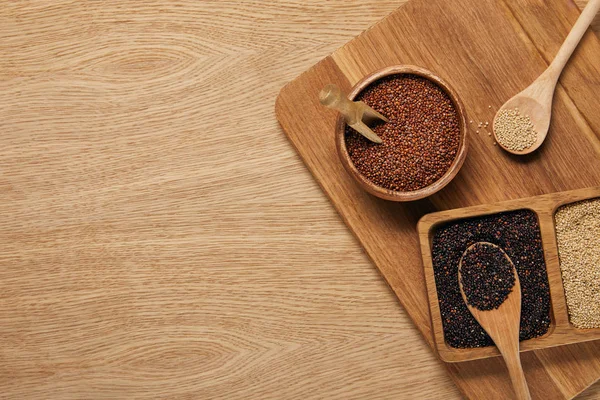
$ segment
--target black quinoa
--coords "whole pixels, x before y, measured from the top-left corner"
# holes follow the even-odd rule
[[[534,212],[527,210],[520,210],[451,222],[440,227],[434,232],[432,253],[434,272],[445,339],[450,346],[458,348],[466,348],[492,346],[493,342],[470,313],[461,295],[458,280],[458,267],[460,259],[467,248],[477,242],[490,242],[502,248],[511,259],[519,276],[522,295],[522,312],[520,326],[520,340],[526,340],[543,335],[548,331],[550,324],[550,303],[549,286],[541,239],[538,219]]]
[[[348,126],[345,132],[346,148],[353,163],[361,174],[378,186],[396,191],[414,191],[430,185],[441,178],[449,169],[457,155],[460,141],[460,129],[458,113],[452,101],[442,88],[426,78],[409,74],[398,74],[385,77],[369,85],[354,99],[362,101],[388,118],[390,123],[376,122],[371,128],[382,140],[381,144],[373,143]]]
[[[463,254],[460,269],[460,275],[463,291],[465,295],[467,303],[471,306],[483,311],[497,309],[506,299],[511,292],[515,282],[515,277],[512,264],[500,247],[485,243],[477,243],[472,246]]]

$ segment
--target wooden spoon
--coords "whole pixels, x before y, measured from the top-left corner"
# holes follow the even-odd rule
[[[337,86],[333,84],[328,84],[320,93],[319,98],[322,105],[339,111],[344,117],[347,124],[365,137],[373,142],[380,144],[383,141],[367,125],[377,120],[381,120],[385,122],[389,122],[387,118],[374,110],[362,101],[353,102],[346,97]]]
[[[459,263],[459,272],[458,276],[461,293],[466,304],[471,313],[480,325],[492,339],[505,360],[517,399],[522,400],[530,400],[531,398],[520,360],[519,349],[519,337],[521,310],[521,292],[520,283],[514,265],[506,253],[499,247],[491,243],[483,242],[478,242],[466,249]],[[466,296],[463,288],[461,276],[461,271],[463,259],[468,252],[472,251],[475,246],[483,244],[494,247],[502,253],[510,263],[515,277],[515,282],[512,291],[501,305],[497,309],[485,311],[482,311],[468,304]]]
[[[557,82],[566,64],[600,8],[600,0],[590,0],[573,27],[550,66],[528,87],[505,103],[498,111],[494,119],[493,129],[496,142],[505,150],[514,154],[522,155],[531,153],[540,147],[547,135],[550,123],[553,96]],[[496,121],[500,113],[504,110],[514,110],[518,109],[520,115],[524,115],[529,117],[537,134],[536,140],[532,146],[523,150],[513,150],[504,146],[498,139],[496,128]]]

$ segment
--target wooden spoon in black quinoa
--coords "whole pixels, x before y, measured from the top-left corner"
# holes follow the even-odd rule
[[[499,247],[491,243],[479,242],[468,247],[463,254],[459,263],[458,279],[462,296],[469,310],[476,320],[492,339],[505,360],[515,392],[516,398],[520,400],[530,400],[531,398],[522,367],[519,352],[519,338],[521,307],[521,290],[518,276],[513,263],[505,252]]]

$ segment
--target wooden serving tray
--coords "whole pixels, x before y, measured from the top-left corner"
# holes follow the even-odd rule
[[[418,227],[432,322],[434,339],[440,358],[447,362],[454,362],[501,356],[496,346],[477,348],[454,348],[447,344],[445,340],[436,287],[433,264],[431,255],[433,234],[438,226],[457,220],[488,215],[502,212],[529,209],[537,214],[539,222],[550,289],[551,307],[551,323],[549,331],[544,336],[520,342],[520,352],[600,339],[600,329],[577,329],[569,321],[561,273],[555,229],[554,214],[560,206],[583,200],[600,197],[600,187],[594,187],[497,203],[444,211],[425,215],[419,222]]]
[[[572,0],[412,0],[386,18],[311,68],[282,89],[275,105],[277,117],[285,133],[314,177],[388,283],[428,344],[435,348],[429,312],[429,304],[416,225],[423,215],[431,212],[459,208],[600,185],[600,40],[591,32],[587,33],[561,77],[554,100],[551,128],[545,144],[532,155],[524,157],[511,156],[494,145],[492,138],[476,131],[477,123],[472,124],[469,133],[469,151],[461,171],[446,188],[425,200],[401,204],[378,199],[363,191],[346,172],[337,156],[334,136],[337,113],[323,108],[318,101],[318,93],[327,83],[334,83],[347,93],[363,77],[377,70],[394,65],[415,65],[428,69],[450,84],[461,98],[469,120],[491,122],[495,112],[504,102],[530,84],[549,64],[580,13]],[[533,398],[548,400],[571,398],[600,378],[600,340],[531,351],[522,354],[522,361]],[[509,376],[500,357],[446,364],[450,375],[466,398],[491,400],[507,398],[512,392]]]

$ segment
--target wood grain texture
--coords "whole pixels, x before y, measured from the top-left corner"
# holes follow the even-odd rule
[[[574,85],[581,94],[572,97],[559,87],[555,103],[552,124],[553,133],[538,152],[526,159],[510,157],[493,145],[488,135],[476,135],[472,128],[470,153],[461,172],[449,186],[426,201],[400,205],[377,201],[360,190],[343,171],[334,155],[333,138],[335,114],[321,109],[314,96],[323,85],[333,83],[347,90],[363,77],[385,66],[403,64],[418,65],[433,71],[449,83],[461,94],[470,119],[478,121],[492,120],[495,110],[509,98],[534,80],[549,65],[511,10],[512,1],[494,1],[478,2],[467,0],[450,2],[414,0],[338,50],[285,87],[280,94],[276,108],[284,130],[317,180],[363,245],[427,340],[431,340],[431,334],[420,257],[414,254],[414,224],[419,217],[431,209],[442,210],[596,185],[600,183],[597,126],[581,116],[577,105],[587,101],[592,109],[600,106],[599,85],[581,77]],[[600,377],[600,343],[594,342],[589,345],[566,346],[524,354],[524,363],[534,398],[571,398]],[[506,371],[495,359],[447,366],[461,391],[469,398],[504,399],[510,388]],[[535,28],[539,20],[550,22],[557,17],[551,11],[568,15],[574,20],[579,14],[573,3],[556,0],[555,7],[546,9],[534,2],[528,24]],[[559,363],[560,359],[577,359],[581,365],[576,368],[581,373],[567,379],[569,363]],[[588,58],[575,55],[572,62],[593,71]],[[300,118],[294,110],[306,110]],[[566,37],[567,27],[559,31]],[[548,365],[549,358],[557,363]],[[388,246],[399,242],[402,246]]]
[[[0,399],[98,399],[139,398],[236,399],[459,398],[458,392],[386,285],[304,167],[280,129],[272,109],[277,93],[285,83],[398,6],[398,1],[349,2],[345,1],[115,1],[9,1],[0,6],[0,267]]]
[[[405,2],[401,0],[166,1],[97,0],[93,1],[4,1],[0,7],[0,241],[0,399],[153,398],[228,399],[277,398],[459,399],[458,391],[381,278],[284,137],[273,113],[274,98],[286,83]],[[581,397],[588,400],[600,397],[600,384]],[[552,352],[541,361],[554,365]]]
[[[554,222],[554,214],[560,206],[584,200],[600,197],[600,187],[593,187],[526,198],[491,204],[486,204],[465,208],[443,211],[426,215],[419,222],[418,228],[429,302],[435,344],[440,356],[444,361],[455,362],[497,356],[501,354],[493,347],[466,349],[453,348],[445,342],[440,310],[439,308],[432,257],[432,236],[437,226],[453,220],[482,216],[507,211],[529,209],[536,213],[539,221],[551,297],[552,313],[552,321],[548,333],[541,337],[521,342],[520,351],[522,352],[600,339],[600,329],[577,329],[570,324],[560,267]]]

